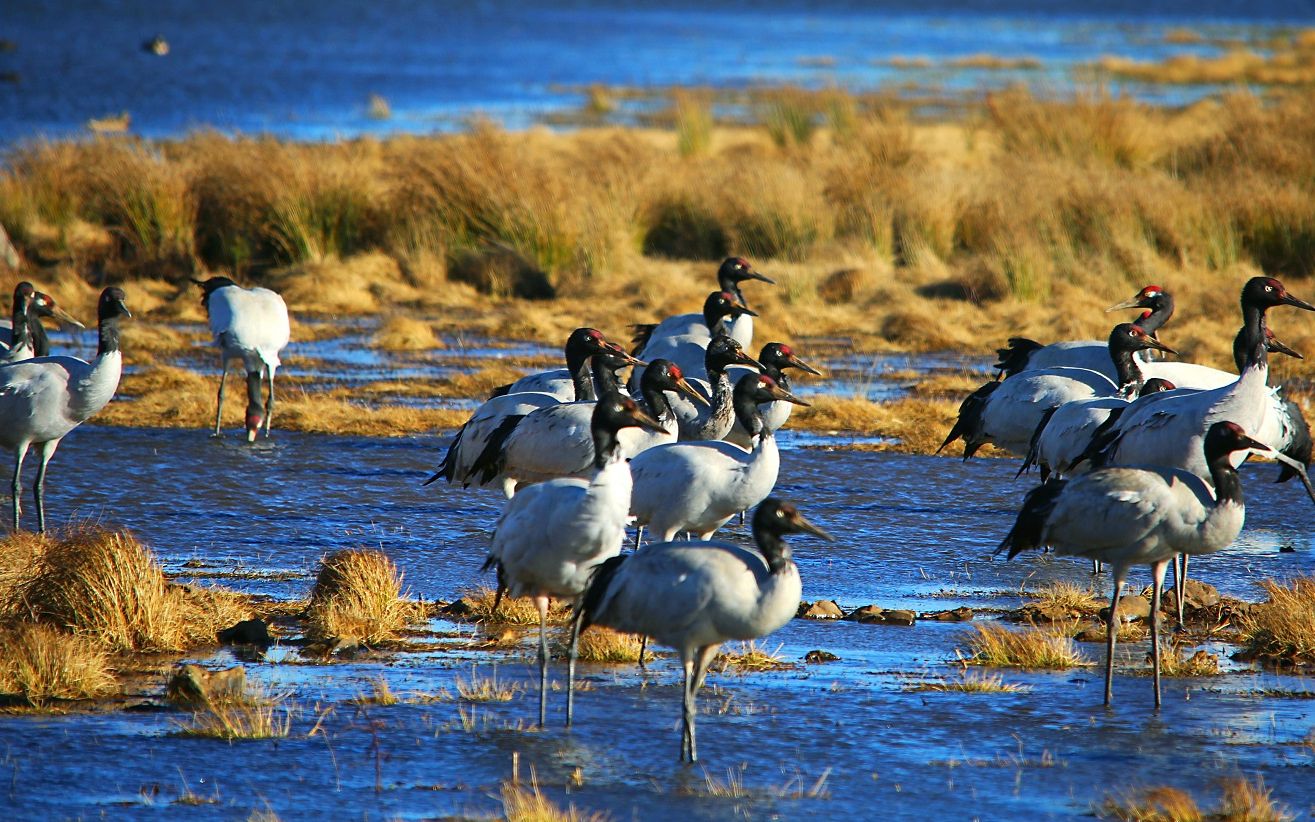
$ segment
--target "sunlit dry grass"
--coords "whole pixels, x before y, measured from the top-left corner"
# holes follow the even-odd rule
[[[1243,777],[1228,778],[1222,781],[1222,793],[1218,806],[1204,810],[1192,795],[1181,789],[1164,786],[1124,792],[1108,797],[1096,811],[1100,817],[1120,819],[1129,822],[1273,822],[1285,822],[1295,818],[1286,808],[1273,802],[1270,790],[1265,787],[1263,778],[1258,776],[1254,781]]]
[[[500,797],[503,804],[503,814],[507,822],[602,822],[610,817],[600,813],[588,813],[577,810],[573,804],[563,809],[542,794],[533,771],[528,786],[514,781],[503,781],[500,791]]]
[[[307,634],[313,637],[336,638],[370,644],[395,639],[400,631],[420,614],[418,604],[403,597],[403,577],[390,559],[380,551],[351,549],[338,551],[324,558],[310,597],[307,613]]]
[[[578,642],[578,659],[583,662],[606,663],[638,663],[642,638],[638,635],[619,632],[604,626],[593,625],[581,633]],[[569,642],[569,636],[562,643]],[[651,651],[645,653],[651,658]]]
[[[15,696],[34,706],[41,706],[52,700],[96,699],[111,693],[117,688],[106,653],[101,646],[87,638],[62,632],[50,626],[26,623],[18,623],[0,630],[0,695]]]
[[[1241,623],[1247,653],[1256,656],[1290,662],[1315,660],[1315,577],[1295,577],[1287,583],[1266,580],[1261,583],[1268,595],[1268,600],[1251,609]]]
[[[906,690],[917,691],[963,693],[1025,693],[1031,690],[1029,686],[1005,682],[1002,676],[965,671],[961,677],[950,679],[916,681],[906,686]]]
[[[486,586],[476,586],[461,592],[462,601],[470,608],[470,612],[464,618],[478,622],[513,625],[539,625],[539,616],[537,608],[530,597],[514,598],[502,596],[498,608],[494,610],[494,603],[497,599],[496,590]],[[549,607],[548,620],[549,624],[564,624],[570,617],[570,603],[552,599]]]
[[[472,666],[470,677],[458,676],[453,681],[459,699],[466,702],[510,702],[525,690],[519,683],[499,681],[495,667],[491,675],[487,676],[481,674]]]
[[[992,624],[976,625],[965,637],[968,653],[965,661],[972,664],[1029,669],[1065,669],[1090,664],[1067,634],[1054,629],[1034,628],[1015,630]]]
[[[796,664],[782,658],[779,647],[775,649],[769,649],[755,641],[739,643],[735,649],[724,650],[715,657],[710,667],[716,671],[759,672],[787,670],[795,668]]]
[[[1041,586],[1032,593],[1034,601],[1046,606],[1084,613],[1096,613],[1102,606],[1101,600],[1089,590],[1073,583],[1064,581],[1055,581]]]
[[[182,736],[220,739],[230,741],[286,738],[290,733],[293,711],[285,695],[271,693],[259,687],[251,687],[239,698],[208,702],[199,710],[193,713],[189,721],[177,724],[177,733]]]
[[[441,342],[436,336],[430,323],[419,319],[399,314],[388,317],[373,336],[372,344],[377,348],[396,351],[407,351],[430,350],[441,347]]]

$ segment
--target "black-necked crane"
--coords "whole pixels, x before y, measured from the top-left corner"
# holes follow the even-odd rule
[[[747,355],[736,341],[727,335],[718,334],[708,346],[703,358],[703,369],[710,379],[686,378],[706,402],[697,404],[677,395],[671,399],[672,408],[678,420],[680,441],[721,440],[731,431],[736,419],[732,401],[734,386],[729,368],[736,365],[745,365],[761,372],[761,363]]]
[[[809,533],[830,541],[832,536],[803,517],[792,504],[768,497],[755,510],[752,528],[757,551],[723,541],[687,541],[652,544],[633,554],[615,557],[602,565],[586,593],[573,630],[572,645],[580,630],[594,624],[649,637],[679,652],[684,672],[681,760],[697,761],[696,733],[697,694],[721,643],[732,640],[752,640],[768,635],[783,626],[797,614],[802,590],[801,580],[790,549],[781,537],[788,534]]]
[[[35,352],[29,322],[36,293],[35,287],[29,282],[24,281],[17,284],[13,294],[11,332],[9,343],[0,349],[0,365],[23,361],[35,357]]]
[[[525,414],[563,402],[556,393],[528,391],[508,393],[492,397],[480,405],[451,440],[437,471],[422,484],[429,485],[441,477],[449,483],[459,483],[467,487],[475,481],[474,465],[487,446],[489,439],[509,417]],[[574,330],[568,338],[565,354],[573,392],[565,401],[596,398],[589,370],[589,359],[595,355],[607,351],[611,345],[599,330],[587,327]]]
[[[821,372],[799,358],[792,347],[784,343],[772,342],[763,346],[759,354],[758,361],[762,367],[762,373],[773,378],[782,389],[790,392],[791,388],[786,369],[795,368],[816,376],[821,376]],[[764,405],[761,409],[766,427],[773,431],[778,431],[787,423],[794,403],[782,401],[774,401]],[[737,420],[724,439],[747,449],[751,446],[751,438],[745,428]]]
[[[637,524],[649,526],[661,541],[668,541],[684,530],[705,540],[735,515],[756,505],[770,494],[777,480],[780,460],[773,431],[766,427],[758,404],[778,400],[808,405],[764,375],[748,374],[741,378],[734,388],[733,406],[736,415],[756,441],[751,451],[725,441],[678,442],[649,449],[630,461],[634,484],[631,506]]]
[[[514,492],[517,486],[560,477],[581,476],[592,470],[594,455],[591,421],[596,401],[581,401],[542,408],[521,417],[509,417],[491,437],[475,468],[483,485],[500,478],[503,488]],[[648,429],[628,430],[621,433],[621,450],[624,459],[630,459],[650,448],[678,441],[678,423],[664,392],[682,392],[700,402],[707,402],[684,378],[678,367],[667,360],[651,361],[645,371],[641,387],[644,411],[658,421],[662,431]],[[594,358],[597,369],[627,365],[625,360],[598,365],[605,358],[601,355]],[[612,376],[611,390],[618,390]]]
[[[588,479],[560,478],[529,487],[509,500],[496,525],[485,569],[496,568],[500,592],[504,587],[513,597],[532,596],[540,615],[539,665],[540,669],[539,725],[544,727],[546,720],[548,650],[546,636],[546,617],[550,597],[573,599],[584,593],[596,567],[621,551],[631,492],[631,474],[619,444],[618,431],[633,426],[661,431],[660,426],[631,399],[610,391],[595,404],[591,420],[594,454],[593,473]],[[576,647],[573,641],[569,655],[568,692],[568,726],[573,709],[573,679]]]
[[[575,330],[568,336],[564,350],[566,367],[554,369],[527,375],[511,383],[494,389],[489,398],[513,393],[536,392],[552,394],[562,402],[567,402],[598,399],[598,394],[591,377],[589,358],[599,350],[599,341],[605,339],[601,332],[593,328],[583,327]]]
[[[275,398],[274,384],[276,371],[281,363],[279,355],[290,341],[290,324],[286,304],[278,293],[264,287],[242,288],[227,277],[213,277],[203,281],[193,280],[203,290],[202,303],[207,313],[210,327],[221,356],[221,375],[213,434],[219,437],[227,376],[231,360],[241,360],[247,376],[248,403],[244,418],[248,442],[254,442],[263,425],[266,438],[270,435]],[[267,383],[267,394],[262,403],[260,394],[262,381]]]
[[[663,356],[660,352],[649,352],[645,349],[648,345],[666,338],[691,334],[707,334],[712,325],[706,318],[706,313],[695,312],[670,316],[656,324],[637,324],[633,326],[635,353],[645,359]],[[748,261],[739,257],[731,257],[724,260],[718,268],[718,291],[730,293],[739,304],[748,306],[740,286],[751,279],[775,285],[773,280],[755,271]],[[742,314],[723,320],[724,332],[736,339],[743,347],[748,348],[752,345],[753,325],[753,314]]]
[[[1085,368],[1103,373],[1111,379],[1116,379],[1105,342],[1097,340],[1067,341],[1043,345],[1027,338],[1015,337],[1009,339],[1007,347],[996,350],[1000,360],[993,367],[999,370],[998,376],[1010,377],[1025,371],[1056,367],[1068,367]],[[1106,313],[1135,307],[1149,310],[1133,323],[1153,336],[1173,316],[1174,300],[1169,292],[1156,285],[1148,285],[1131,298],[1107,308]],[[1138,358],[1145,364],[1147,358],[1143,355]]]
[[[50,295],[35,290],[30,282],[20,282],[15,289],[13,309],[16,316],[19,308],[19,293],[29,288],[32,298],[26,312],[26,339],[30,344],[31,356],[42,357],[50,354],[49,338],[41,321],[42,317],[51,317],[63,324],[82,329],[84,325],[61,308]],[[25,357],[9,358],[14,342],[14,321],[10,319],[0,319],[0,362],[17,361]]]
[[[636,353],[644,359],[666,359],[675,363],[691,378],[703,379],[707,377],[704,368],[704,359],[707,349],[715,338],[722,335],[731,337],[728,324],[735,317],[757,316],[749,309],[731,292],[712,292],[705,301],[703,311],[704,322],[699,324],[698,328],[686,334],[666,336],[652,340],[642,347],[636,347]],[[636,368],[629,381],[629,387],[632,392],[637,390],[643,372],[642,368]],[[737,346],[745,347],[736,340]]]
[[[1243,526],[1245,511],[1241,485],[1233,458],[1255,451],[1290,462],[1305,480],[1305,468],[1245,434],[1240,426],[1227,420],[1211,424],[1202,442],[1203,459],[1208,466],[1209,483],[1191,472],[1168,467],[1102,468],[1072,480],[1053,480],[1028,492],[1015,523],[999,547],[1011,557],[1025,550],[1051,545],[1059,555],[1083,556],[1113,566],[1113,592],[1107,622],[1107,660],[1105,676],[1105,705],[1112,702],[1113,657],[1118,630],[1117,605],[1130,565],[1145,564],[1151,566],[1153,586],[1150,614],[1155,707],[1161,707],[1159,623],[1161,591],[1167,566],[1176,553],[1193,555],[1215,553],[1232,543]],[[1307,479],[1307,491],[1315,498]]]
[[[936,453],[961,436],[965,441],[964,460],[968,459],[987,441],[1023,457],[1028,451],[1035,431],[1048,411],[1067,402],[1112,396],[1136,390],[1141,377],[1132,355],[1137,351],[1155,349],[1172,353],[1172,349],[1152,337],[1143,328],[1124,322],[1114,327],[1108,339],[1105,355],[1115,363],[1117,383],[1100,372],[1085,368],[1059,367],[1023,371],[1001,381],[988,382],[965,399],[961,405],[958,419]]]
[[[28,450],[36,446],[39,458],[33,490],[38,519],[38,531],[45,532],[44,483],[48,464],[62,440],[69,432],[101,410],[112,398],[118,386],[122,368],[122,356],[119,344],[119,319],[132,316],[125,305],[125,294],[120,288],[112,287],[102,291],[98,304],[99,342],[97,356],[89,362],[70,356],[48,356],[0,366],[0,444],[14,455],[15,465],[11,484],[13,527],[17,531],[21,518],[21,472]]]

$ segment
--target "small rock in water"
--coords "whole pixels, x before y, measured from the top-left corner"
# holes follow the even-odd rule
[[[863,623],[873,623],[882,621],[883,609],[875,605],[866,605],[852,611],[844,617],[847,620],[857,621]]]
[[[1213,586],[1190,578],[1186,580],[1184,595],[1185,611],[1189,612],[1216,605],[1220,599],[1219,591]],[[1162,592],[1161,602],[1164,610],[1175,612],[1177,607],[1176,594],[1171,587]]]
[[[245,669],[241,666],[212,671],[195,664],[187,664],[177,667],[166,687],[166,697],[171,702],[187,705],[203,704],[239,698],[245,693],[246,687]]]
[[[813,603],[801,602],[797,615],[802,618],[823,620],[834,619],[840,619],[845,615],[834,600],[819,600]]]
[[[975,615],[971,608],[964,606],[953,609],[935,612],[923,613],[920,618],[926,620],[958,622],[973,620]]]
[[[249,619],[240,622],[233,626],[218,632],[217,637],[221,644],[254,645],[265,647],[272,645],[274,641],[269,632],[267,623],[259,619]]]
[[[1138,595],[1125,595],[1118,600],[1118,617],[1123,621],[1130,621],[1136,619],[1147,619],[1150,614],[1150,602],[1148,598]],[[1100,613],[1101,619],[1107,619],[1109,608],[1103,608]]]
[[[815,664],[839,661],[841,657],[824,650],[816,649],[807,652],[803,659],[806,663]]]
[[[887,610],[875,605],[869,605],[853,610],[845,618],[867,624],[881,624],[910,626],[915,624],[917,616],[912,610],[896,609]]]

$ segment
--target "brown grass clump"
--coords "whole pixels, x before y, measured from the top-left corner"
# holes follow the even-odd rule
[[[168,585],[154,556],[129,531],[115,531],[89,524],[69,529],[50,540],[30,581],[18,593],[27,615],[87,637],[116,652],[179,650],[216,643],[216,632],[250,615],[250,611],[235,597],[201,588]]]
[[[525,689],[519,684],[498,681],[495,667],[491,676],[480,675],[473,667],[469,678],[459,676],[454,679],[454,685],[459,699],[466,702],[509,702],[521,694]]]
[[[966,662],[973,664],[1030,669],[1066,669],[1090,664],[1067,635],[1051,629],[1037,628],[1014,630],[998,625],[984,624],[976,626],[966,637],[969,653]]]
[[[578,648],[578,660],[585,662],[608,663],[634,663],[639,661],[642,638],[638,635],[619,632],[604,626],[594,625],[585,630],[579,637]]]
[[[1222,794],[1219,805],[1215,809],[1203,810],[1191,795],[1180,789],[1166,786],[1150,788],[1109,797],[1096,811],[1101,818],[1114,818],[1131,822],[1284,822],[1295,818],[1284,807],[1274,804],[1270,790],[1265,787],[1263,777],[1257,776],[1254,782],[1242,777],[1230,778],[1222,781]]]
[[[1263,581],[1261,585],[1269,595],[1268,600],[1250,609],[1241,623],[1246,654],[1284,662],[1315,661],[1315,577],[1296,577],[1286,584],[1270,580]]]
[[[1090,591],[1070,582],[1056,581],[1040,587],[1033,594],[1035,601],[1045,606],[1084,613],[1096,613],[1102,606],[1101,601]]]
[[[404,599],[402,593],[402,576],[390,559],[380,551],[349,549],[332,553],[324,559],[312,591],[308,608],[307,635],[318,638],[336,638],[370,644],[394,639],[407,624],[419,616],[416,603]]]
[[[791,417],[789,426],[814,431],[848,431],[889,438],[893,441],[876,446],[874,450],[920,453],[932,453],[939,445],[957,417],[957,401],[908,398],[885,403],[876,403],[863,398],[819,395],[811,400],[812,407],[798,409]],[[989,454],[991,448],[980,453]]]
[[[513,598],[503,595],[496,612],[492,606],[497,598],[495,590],[485,585],[461,591],[461,601],[468,610],[463,617],[471,621],[513,625],[539,625],[538,611],[531,597]],[[549,604],[548,620],[549,624],[564,624],[570,617],[571,606],[569,602],[553,600]]]
[[[714,659],[710,667],[716,671],[758,672],[788,670],[797,667],[795,663],[782,659],[779,649],[769,650],[754,641],[740,643],[736,650],[728,650],[718,654]]]
[[[919,681],[906,686],[906,690],[915,691],[964,693],[1025,693],[1031,690],[1029,686],[1004,682],[1002,676],[965,671],[962,677],[954,679]]]
[[[51,700],[95,699],[112,693],[116,686],[105,651],[90,639],[61,632],[47,625],[20,623],[0,631],[0,695],[19,697],[34,706],[43,706]]]
[[[282,694],[272,694],[258,687],[250,687],[237,698],[209,701],[199,710],[193,713],[189,722],[178,724],[177,734],[184,736],[220,739],[229,741],[286,738],[290,732],[293,711]]]
[[[402,315],[395,315],[386,319],[375,334],[372,343],[375,347],[387,350],[404,351],[430,350],[442,347],[442,343],[435,334],[432,325],[422,320]]]
[[[1160,657],[1160,668],[1163,676],[1174,677],[1200,677],[1217,675],[1221,673],[1218,656],[1200,649],[1189,656],[1184,649],[1175,645],[1162,651]]]

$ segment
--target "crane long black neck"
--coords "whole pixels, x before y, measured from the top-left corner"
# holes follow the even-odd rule
[[[1156,299],[1150,315],[1133,322],[1149,334],[1153,334],[1171,318],[1174,312],[1174,301],[1172,295],[1162,291]]]
[[[29,314],[31,298],[27,296],[15,298],[13,307],[10,346],[12,352],[23,346],[32,343],[29,321],[36,319]]]
[[[1133,356],[1133,352],[1125,348],[1112,346],[1110,352],[1116,372],[1119,387],[1124,388],[1130,385],[1138,387],[1143,383],[1143,375]]]
[[[781,368],[769,363],[764,363],[763,374],[770,377],[784,390],[790,390],[790,383],[786,372]]]
[[[48,356],[50,350],[49,339],[43,324],[37,316],[29,314],[27,326],[29,337],[35,356],[40,357]]]
[[[589,355],[577,351],[571,347],[567,347],[566,354],[567,367],[574,387],[576,401],[592,401],[597,399],[589,369]]]
[[[781,536],[773,530],[768,528],[755,528],[754,532],[755,542],[759,550],[767,560],[770,571],[774,575],[780,573],[792,565],[792,552]]]
[[[598,398],[610,392],[618,392],[620,388],[620,382],[617,375],[617,371],[621,366],[614,365],[605,358],[600,356],[595,356],[592,362],[593,382],[596,387]]]
[[[751,437],[766,436],[771,434],[765,430],[765,422],[758,406],[757,399],[751,394],[741,390],[735,392],[732,400],[734,412],[737,419]]]
[[[620,444],[617,432],[606,427],[595,426],[592,431],[594,450],[594,466],[601,471],[614,461]]]
[[[722,314],[717,312],[717,306],[706,306],[703,313],[705,323],[714,336],[719,333],[727,333],[727,324],[732,320],[732,315],[728,313]]]
[[[664,424],[673,417],[674,413],[663,389],[653,384],[641,384],[641,391],[644,405],[651,416]]]
[[[1217,503],[1230,502],[1241,505],[1244,501],[1239,473],[1230,461],[1228,452],[1216,454],[1207,454],[1207,462],[1212,483],[1215,489]]]
[[[1245,368],[1256,367],[1267,367],[1266,324],[1266,315],[1263,307],[1250,304],[1244,301],[1242,307],[1244,322],[1241,333],[1244,338]]]
[[[99,319],[99,338],[98,355],[102,356],[120,350],[120,337],[119,320],[118,316],[114,316]]]

